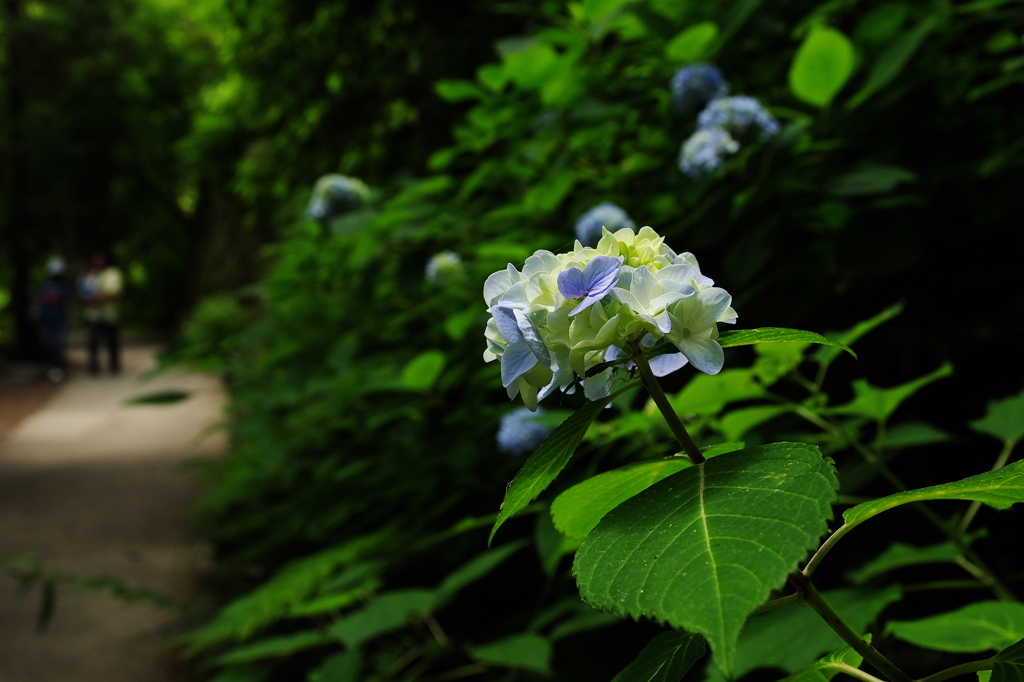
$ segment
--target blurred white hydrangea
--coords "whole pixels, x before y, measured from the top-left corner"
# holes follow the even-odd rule
[[[324,222],[344,213],[362,207],[369,197],[370,193],[368,186],[359,179],[337,174],[330,174],[322,177],[317,181],[306,209],[307,216],[317,221]]]
[[[578,219],[574,229],[578,240],[585,246],[595,246],[602,235],[602,227],[614,232],[623,228],[634,229],[635,224],[626,212],[614,203],[606,202],[592,207]]]
[[[719,69],[710,64],[702,63],[697,63],[680,68],[673,77],[670,84],[673,109],[680,112],[686,112],[702,108],[710,101],[725,96],[728,92],[729,87]]]
[[[540,250],[527,259],[521,272],[510,263],[506,269],[492,274],[484,284],[484,298],[491,314],[485,330],[485,362],[500,360],[502,383],[511,399],[519,395],[528,409],[535,410],[539,401],[556,390],[567,390],[581,377],[587,399],[596,400],[610,395],[617,376],[614,366],[585,379],[588,369],[617,358],[624,362],[664,338],[678,350],[658,360],[656,370],[662,375],[688,364],[705,373],[716,374],[722,369],[725,354],[717,341],[719,322],[732,323],[737,319],[728,293],[702,274],[692,253],[676,254],[651,227],[642,227],[637,233],[627,227],[614,233],[605,228],[596,247],[587,247],[577,241],[573,250],[562,255]]]
[[[425,277],[428,282],[432,284],[442,284],[458,273],[462,267],[462,259],[457,253],[447,250],[438,253],[430,258],[425,268]]]
[[[698,128],[702,130],[723,129],[734,139],[744,143],[755,140],[767,140],[779,132],[780,126],[776,119],[768,113],[757,99],[749,96],[734,96],[721,98],[711,101],[708,105],[698,116]]]
[[[727,157],[738,151],[740,145],[722,128],[709,128],[697,131],[684,142],[681,148],[678,166],[683,173],[692,178],[698,180],[718,169],[724,162]]]
[[[536,449],[552,431],[552,427],[540,422],[539,418],[545,411],[538,408],[535,412],[523,407],[513,410],[503,416],[496,437],[499,450],[512,455],[521,456],[529,453]]]

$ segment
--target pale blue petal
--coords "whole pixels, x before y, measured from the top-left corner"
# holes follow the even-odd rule
[[[717,341],[707,338],[690,337],[676,344],[694,367],[700,371],[713,375],[720,372],[724,364],[724,351]]]
[[[550,355],[548,350],[541,337],[539,332],[526,314],[519,310],[514,310],[513,312],[522,338],[535,356],[540,361],[548,368],[550,365]]]
[[[522,335],[519,329],[513,309],[507,307],[497,306],[492,309],[492,315],[499,332],[508,344],[513,344],[522,340]]]
[[[582,301],[572,310],[570,311],[569,315],[573,316],[586,309],[598,302],[608,293],[606,292],[598,296],[588,296]]]
[[[502,385],[506,388],[539,363],[537,358],[526,343],[520,341],[509,346],[501,356],[501,367]]]

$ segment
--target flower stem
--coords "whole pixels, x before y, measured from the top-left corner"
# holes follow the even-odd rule
[[[803,601],[816,611],[839,636],[891,682],[913,682],[913,678],[906,674],[849,626],[816,589],[808,576],[801,571],[790,576],[790,582],[802,596]]]
[[[703,463],[706,459],[689,435],[661,387],[641,349],[637,347],[633,354],[633,358],[640,372],[643,384],[654,401],[683,450],[695,465]]]

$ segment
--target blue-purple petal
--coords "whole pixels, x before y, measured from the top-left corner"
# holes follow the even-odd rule
[[[527,344],[522,341],[511,345],[505,350],[501,357],[501,365],[502,385],[506,388],[535,366],[538,362],[537,358]]]
[[[492,315],[499,332],[508,344],[513,344],[521,340],[522,336],[513,309],[505,306],[497,306],[492,309]]]
[[[570,267],[558,274],[557,282],[559,290],[567,299],[572,299],[585,297],[588,293],[585,283],[585,276],[583,270],[574,267]]]
[[[609,292],[616,282],[622,261],[618,258],[602,255],[593,258],[585,267],[583,273],[588,296],[597,296],[602,297]]]

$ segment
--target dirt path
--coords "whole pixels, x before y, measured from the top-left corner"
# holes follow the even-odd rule
[[[36,412],[22,421],[0,443],[0,554],[28,551],[39,555],[51,566],[83,577],[109,575],[134,586],[144,586],[184,600],[191,592],[194,578],[206,563],[206,549],[186,532],[185,513],[201,487],[182,465],[191,459],[216,457],[224,450],[223,434],[209,432],[220,421],[223,396],[215,379],[203,375],[165,374],[141,384],[138,375],[153,365],[153,346],[126,347],[123,375],[92,377],[78,372]],[[45,635],[34,632],[39,605],[38,589],[21,598],[15,594],[15,583],[0,573],[0,682],[182,682],[187,676],[162,649],[162,638],[176,614],[145,603],[126,604],[107,596],[59,589],[55,614]],[[188,392],[187,399],[162,405],[125,405],[125,399],[162,391]]]

